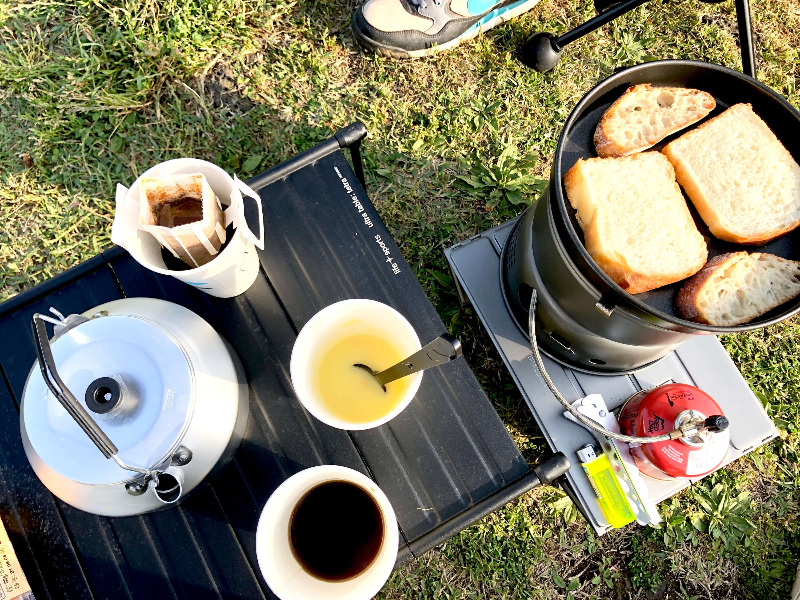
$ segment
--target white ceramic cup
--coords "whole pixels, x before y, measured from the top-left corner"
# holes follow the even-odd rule
[[[282,600],[367,600],[378,594],[393,570],[398,551],[399,537],[395,514],[387,497],[371,479],[352,469],[333,465],[323,465],[304,470],[284,481],[271,496],[261,514],[256,533],[256,550],[258,563],[265,580],[274,594]],[[315,578],[302,569],[291,550],[289,536],[290,519],[296,505],[307,492],[317,485],[329,481],[348,481],[358,485],[370,493],[380,507],[384,524],[384,536],[380,552],[370,567],[359,576],[344,582],[327,582]]]
[[[160,243],[150,234],[138,228],[140,204],[141,182],[142,177],[167,176],[179,174],[202,173],[225,209],[234,202],[241,203],[241,193],[238,188],[238,184],[226,171],[210,162],[192,158],[181,158],[167,161],[154,166],[141,175],[128,190],[118,184],[116,213],[112,229],[112,241],[125,248],[138,263],[151,271],[176,278],[215,297],[231,297],[241,294],[253,284],[259,273],[259,261],[254,241],[263,249],[263,220],[259,238],[249,230],[243,218],[237,219],[238,224],[229,243],[214,259],[202,266],[182,271],[174,271],[167,268],[162,257]],[[261,214],[260,198],[258,198],[259,214]]]
[[[380,302],[364,299],[351,299],[332,304],[317,313],[303,327],[294,345],[290,363],[290,374],[296,396],[307,410],[319,420],[333,427],[349,430],[365,430],[387,423],[405,409],[414,397],[420,385],[423,375],[422,371],[409,375],[410,385],[396,408],[380,419],[359,423],[345,421],[331,414],[324,406],[315,392],[313,382],[313,366],[319,353],[327,348],[332,340],[339,339],[346,336],[349,328],[362,333],[366,324],[371,333],[383,337],[392,343],[405,358],[421,349],[420,340],[410,323],[396,310]]]

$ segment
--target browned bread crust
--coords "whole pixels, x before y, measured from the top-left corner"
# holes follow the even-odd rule
[[[682,318],[700,323],[711,324],[703,315],[697,304],[697,299],[701,289],[718,270],[726,268],[728,264],[735,262],[745,256],[748,252],[738,252],[721,254],[708,261],[702,269],[684,283],[677,295],[676,304],[678,311]]]
[[[693,277],[686,282],[679,292],[676,301],[678,312],[683,318],[706,324],[721,326],[734,326],[749,322],[800,295],[800,263],[766,253],[748,253],[743,251],[720,255],[712,259]]]
[[[697,95],[701,100],[702,111],[698,112],[695,118],[687,121],[679,126],[673,125],[664,129],[662,134],[655,137],[651,143],[644,142],[637,144],[629,140],[624,146],[614,140],[612,132],[614,128],[613,120],[620,110],[624,110],[621,105],[630,101],[636,95],[645,96],[651,94],[654,88],[651,84],[638,84],[631,87],[606,110],[597,125],[594,136],[595,149],[599,157],[616,157],[628,155],[648,149],[666,137],[687,127],[707,116],[716,107],[716,102],[712,95],[700,90],[670,87],[656,88],[660,91]]]

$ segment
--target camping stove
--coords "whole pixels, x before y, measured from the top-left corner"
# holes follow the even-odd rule
[[[528,312],[533,289],[537,290],[536,330],[538,343],[542,351],[553,359],[574,369],[618,374],[633,371],[661,359],[681,344],[694,337],[690,331],[673,329],[674,325],[629,304],[611,290],[597,297],[598,289],[603,289],[602,282],[589,280],[578,266],[581,259],[565,240],[569,239],[567,233],[560,230],[554,212],[550,184],[537,203],[517,219],[509,234],[501,254],[503,298],[510,313],[523,335],[528,336]]]
[[[552,327],[544,331],[547,340],[537,335],[546,371],[558,390],[570,403],[594,394],[600,394],[610,410],[614,411],[635,394],[667,383],[695,386],[715,401],[729,422],[729,441],[721,463],[711,471],[690,472],[684,477],[643,477],[650,498],[657,503],[776,437],[777,430],[715,335],[689,335],[641,367],[609,373],[608,365],[592,362],[592,358],[606,361],[615,351],[600,339],[604,353],[594,356],[597,347],[560,339],[559,329]],[[597,444],[596,439],[582,426],[564,417],[564,409],[547,387],[536,365],[522,322],[522,315],[507,298],[506,276],[508,256],[513,253],[516,236],[510,235],[518,222],[514,220],[447,249],[445,254],[452,270],[462,304],[471,304],[499,352],[539,425],[551,449],[562,452],[571,460],[572,467],[564,477],[563,487],[599,534],[605,533],[610,526],[600,507],[590,481],[579,463],[576,453],[588,444]],[[560,325],[570,324],[570,316],[564,313]],[[638,356],[632,363],[643,364]]]

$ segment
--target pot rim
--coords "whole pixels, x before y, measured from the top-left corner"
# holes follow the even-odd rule
[[[561,159],[566,136],[586,107],[596,100],[596,91],[602,87],[612,88],[612,84],[620,82],[634,73],[666,65],[685,65],[723,73],[745,81],[776,99],[800,121],[800,114],[785,98],[769,87],[748,75],[721,65],[694,60],[681,60],[667,59],[642,63],[625,69],[601,81],[585,94],[571,112],[559,136],[553,166],[550,185],[555,188],[554,200],[558,207],[559,214],[572,242],[580,254],[608,287],[619,295],[622,300],[636,308],[670,323],[692,330],[717,334],[742,332],[761,329],[788,319],[800,312],[800,303],[788,311],[764,321],[733,326],[722,326],[708,325],[682,319],[663,312],[643,302],[624,290],[607,275],[595,262],[586,249],[582,240],[572,223],[566,208],[567,202],[563,189],[563,180],[564,174],[561,168]],[[563,245],[563,241],[557,236],[559,242]],[[602,290],[597,291],[602,297]]]

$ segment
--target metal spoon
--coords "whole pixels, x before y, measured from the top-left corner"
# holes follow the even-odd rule
[[[455,360],[462,355],[462,349],[460,341],[454,337],[445,333],[431,342],[416,353],[381,372],[376,372],[364,364],[354,364],[355,367],[360,368],[370,373],[381,387],[386,391],[386,384],[414,373]]]

